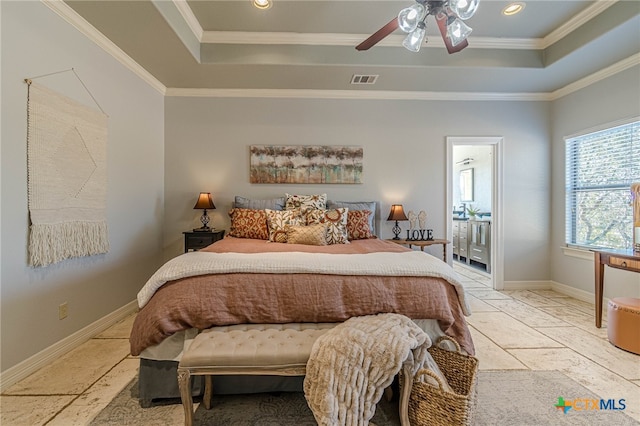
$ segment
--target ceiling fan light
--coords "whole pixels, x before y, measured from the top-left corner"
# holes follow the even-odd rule
[[[402,44],[407,50],[414,52],[419,52],[420,48],[424,41],[426,36],[426,27],[424,23],[420,22],[420,23],[416,29],[408,34],[403,41]]]
[[[406,33],[410,33],[415,30],[418,26],[419,22],[423,21],[426,15],[426,9],[424,5],[420,3],[415,3],[415,4],[407,8],[401,10],[398,15],[398,25],[400,29]]]
[[[451,0],[449,7],[461,20],[466,20],[472,17],[475,13],[477,9],[479,4],[479,0]]]
[[[472,28],[467,25],[461,20],[456,18],[454,21],[447,26],[447,36],[451,41],[451,45],[455,46],[467,39],[467,37],[472,33]]]

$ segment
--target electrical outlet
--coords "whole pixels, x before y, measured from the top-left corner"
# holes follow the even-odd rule
[[[68,304],[69,303],[65,302],[59,305],[59,320],[61,320],[65,319],[68,315]]]

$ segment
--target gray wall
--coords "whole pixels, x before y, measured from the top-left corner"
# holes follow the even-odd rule
[[[332,200],[378,200],[380,204],[382,238],[392,237],[391,224],[386,221],[391,203],[402,203],[406,210],[427,210],[428,227],[434,229],[434,237],[445,237],[446,223],[446,136],[504,136],[505,280],[549,280],[548,238],[549,220],[549,130],[548,104],[544,102],[462,102],[258,99],[227,99],[168,97],[165,101],[165,257],[175,256],[183,250],[182,232],[198,226],[199,211],[191,210],[200,191],[212,192],[217,209],[211,213],[214,226],[228,229],[228,211],[235,195],[265,198],[290,193],[327,193]],[[249,146],[253,144],[355,144],[364,146],[364,183],[359,185],[269,185],[249,183]],[[403,232],[408,223],[402,223]],[[439,247],[432,252],[439,254]]]
[[[148,277],[160,264],[164,198],[163,175],[164,152],[163,141],[163,97],[40,2],[11,2],[1,1],[2,102],[1,165],[1,298],[2,372],[132,301]],[[109,116],[108,165],[108,222],[111,250],[108,254],[65,261],[48,267],[32,268],[27,266],[28,211],[27,207],[26,116],[27,87],[22,79],[68,69],[73,67]],[[72,72],[35,80],[89,105],[95,105]],[[69,316],[64,320],[58,320],[58,304],[67,301]]]
[[[564,137],[619,120],[640,116],[640,66],[635,66],[572,94],[566,96],[554,102],[552,108],[552,200],[551,209],[552,225],[550,239],[551,267],[551,280],[591,293],[594,292],[594,274],[592,261],[564,255],[562,249],[565,236],[565,201],[564,197],[565,179],[565,148]],[[640,274],[606,268],[605,273],[605,297],[640,297]]]

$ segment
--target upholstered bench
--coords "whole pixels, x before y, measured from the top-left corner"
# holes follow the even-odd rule
[[[190,376],[195,375],[205,375],[205,389],[203,400],[206,409],[211,409],[212,385],[212,375],[264,375],[303,376],[306,372],[306,366],[313,345],[317,338],[337,324],[331,323],[291,323],[289,324],[249,324],[215,327],[205,330],[197,336],[183,354],[178,366],[178,382],[185,413],[185,425],[190,426],[193,421],[193,404],[190,388]]]
[[[611,343],[616,346],[627,351],[640,355],[640,299],[636,298],[625,298],[622,297],[609,300],[608,305],[608,317],[607,326],[608,338]]]

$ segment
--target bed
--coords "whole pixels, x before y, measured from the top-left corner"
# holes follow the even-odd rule
[[[446,334],[454,338],[467,353],[474,354],[474,347],[465,319],[470,313],[461,284],[452,268],[434,256],[377,238],[370,234],[365,238],[354,238],[344,243],[314,245],[296,243],[293,232],[286,243],[273,241],[276,236],[253,238],[238,233],[233,220],[230,235],[198,252],[186,253],[170,260],[153,275],[138,294],[139,311],[133,325],[130,340],[132,356],[140,356],[139,388],[141,404],[146,407],[153,399],[178,397],[176,368],[182,352],[199,331],[214,326],[248,323],[342,322],[351,317],[388,312],[400,313],[413,319],[432,336]],[[223,393],[256,392],[274,390],[301,390],[302,378],[242,377],[225,377],[215,381],[214,393]],[[261,209],[252,209],[258,220],[262,221]],[[201,383],[194,381],[194,394],[200,391]],[[301,228],[308,233],[311,228],[306,222]],[[370,215],[367,220],[371,227]]]

